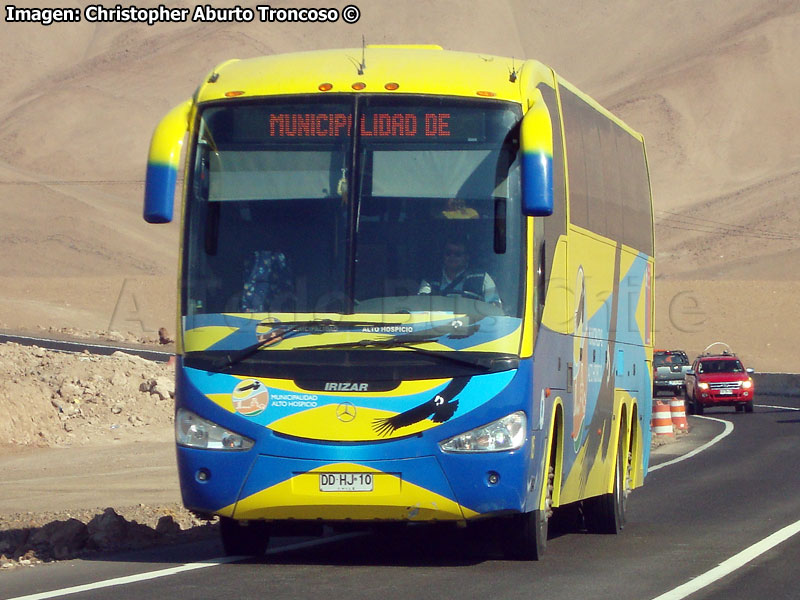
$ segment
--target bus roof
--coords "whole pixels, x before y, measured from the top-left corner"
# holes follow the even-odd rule
[[[437,46],[368,46],[364,48],[355,48],[304,52],[228,61],[216,67],[197,90],[195,102],[208,102],[232,96],[247,97],[291,94],[320,93],[320,84],[330,84],[329,93],[354,92],[353,84],[364,83],[363,93],[392,93],[384,87],[388,84],[397,84],[396,93],[442,94],[469,97],[490,97],[519,103],[524,95],[522,88],[523,79],[520,75],[524,64],[526,71],[550,72],[538,62],[480,54],[446,51]]]

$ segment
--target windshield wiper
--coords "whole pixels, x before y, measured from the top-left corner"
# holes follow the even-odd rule
[[[363,321],[335,321],[331,319],[310,319],[312,320],[278,322],[274,323],[262,321],[259,326],[273,325],[272,329],[267,333],[259,335],[259,339],[256,343],[231,353],[226,354],[225,359],[226,363],[222,368],[227,369],[243,361],[262,349],[278,342],[293,334],[302,333],[319,334],[344,330],[351,328],[389,326],[397,325],[394,323]]]
[[[438,341],[441,336],[421,336],[417,334],[408,334],[388,339],[377,340],[373,339],[365,339],[353,342],[346,342],[305,346],[297,349],[308,350],[335,349],[366,348],[389,348],[402,347],[421,354],[473,367],[477,367],[486,370],[491,369],[494,363],[494,359],[468,358],[458,355],[457,350],[451,353],[421,348],[415,345]]]

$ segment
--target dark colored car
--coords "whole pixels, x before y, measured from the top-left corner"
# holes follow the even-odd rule
[[[720,406],[734,406],[737,411],[753,412],[754,386],[752,375],[754,369],[746,369],[739,358],[734,354],[726,352],[722,354],[702,355],[696,359],[685,377],[685,395],[687,407],[690,413],[702,415],[705,408]]]
[[[655,350],[653,357],[653,397],[657,396],[660,391],[666,390],[675,395],[684,393],[685,375],[691,368],[690,362],[686,353],[681,350]]]

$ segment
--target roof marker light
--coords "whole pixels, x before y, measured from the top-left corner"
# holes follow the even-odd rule
[[[480,90],[475,93],[479,96],[486,97],[495,97],[496,93],[490,91]]]
[[[229,98],[241,96],[245,94],[245,92],[240,90],[236,90],[234,91],[229,91],[225,93],[225,96]]]
[[[324,92],[325,91],[330,91],[333,87],[334,86],[330,83],[325,82],[327,83],[321,83],[318,87],[319,90]]]
[[[384,87],[387,90],[393,91],[398,89],[399,88],[399,84],[395,82],[387,82]]]
[[[351,85],[352,89],[357,90],[362,90],[366,88],[366,84],[362,82],[356,82]]]

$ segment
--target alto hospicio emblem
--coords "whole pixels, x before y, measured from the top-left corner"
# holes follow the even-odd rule
[[[270,401],[269,390],[259,381],[255,379],[244,379],[237,384],[232,393],[232,401],[235,411],[240,414],[247,417],[253,417],[262,413],[267,407]]]

